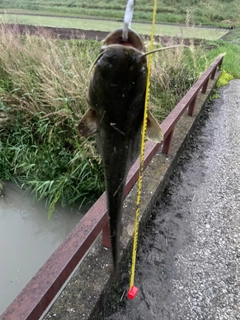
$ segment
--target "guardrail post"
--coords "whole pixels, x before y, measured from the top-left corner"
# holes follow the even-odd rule
[[[194,110],[197,96],[197,94],[190,103],[188,109],[188,115],[191,116],[193,115]]]
[[[109,249],[111,248],[111,244],[110,233],[109,225],[107,222],[106,225],[103,227],[102,232],[102,245],[107,248]]]
[[[164,140],[163,145],[162,152],[167,155],[169,154],[171,146],[173,134],[174,133],[174,129],[172,129],[172,130]]]
[[[218,65],[219,70],[222,66],[224,55],[222,55]]]
[[[208,85],[209,80],[209,76],[204,83],[202,89],[201,93],[202,92],[204,95],[206,93]]]
[[[214,79],[216,73],[217,67],[216,65],[216,69],[215,67],[211,75],[211,79]]]

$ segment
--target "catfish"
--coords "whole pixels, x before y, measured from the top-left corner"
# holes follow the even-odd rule
[[[93,71],[88,90],[88,99],[89,109],[78,124],[78,129],[80,134],[86,137],[96,134],[97,145],[103,162],[109,223],[113,264],[114,271],[116,272],[119,259],[119,244],[122,227],[121,223],[124,195],[124,189],[127,175],[130,167],[136,159],[140,151],[141,133],[143,122],[147,75],[148,71],[146,54],[143,40],[137,33],[130,29],[128,31],[127,39],[122,38],[123,28],[119,28],[108,35],[103,42],[100,53],[95,62],[93,67]],[[150,139],[156,142],[161,142],[163,137],[160,126],[155,118],[148,111],[147,129],[146,136]]]

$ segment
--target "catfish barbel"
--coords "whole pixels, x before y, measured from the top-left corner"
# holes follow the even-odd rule
[[[127,175],[130,168],[140,151],[141,131],[143,123],[144,109],[147,75],[147,61],[144,44],[142,39],[137,33],[130,29],[128,31],[128,38],[123,40],[122,37],[123,29],[119,28],[108,35],[103,42],[100,54],[95,62],[93,73],[90,83],[88,93],[88,103],[90,108],[85,114],[79,123],[78,128],[80,134],[86,137],[97,133],[97,142],[103,162],[107,200],[107,204],[113,261],[114,270],[116,271],[119,258],[119,246],[121,231],[121,221],[124,196],[124,189]],[[156,119],[148,112],[147,131],[147,137],[152,140],[158,142],[162,142],[162,131]]]

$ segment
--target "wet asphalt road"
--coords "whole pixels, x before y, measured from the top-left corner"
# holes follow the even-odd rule
[[[240,80],[234,80],[228,86],[221,89],[220,96],[210,108],[208,115],[192,139],[192,143],[183,155],[179,166],[169,185],[168,190],[153,212],[152,221],[148,224],[139,249],[135,281],[135,285],[139,288],[139,293],[134,300],[130,301],[125,297],[112,315],[104,318],[110,320],[138,320],[142,319],[151,320],[231,320],[240,319],[240,141]]]

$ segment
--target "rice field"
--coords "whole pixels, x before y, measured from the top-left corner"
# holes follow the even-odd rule
[[[21,14],[22,15],[14,14],[9,14],[5,13],[0,15],[0,22],[10,24],[10,23],[19,24],[33,25],[38,26],[44,26],[66,28],[70,28],[86,30],[104,31],[108,32],[122,26],[122,22],[104,20],[88,19],[83,18],[63,17]],[[213,41],[219,39],[225,35],[228,31],[227,29],[200,27],[159,24],[155,24],[155,35],[164,36],[187,38],[200,39],[211,40]],[[151,31],[151,24],[145,23],[137,23],[132,22],[132,28],[138,33],[146,35],[150,35]]]

